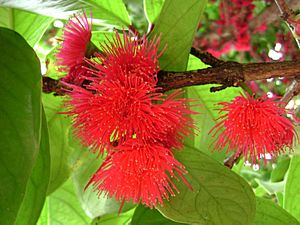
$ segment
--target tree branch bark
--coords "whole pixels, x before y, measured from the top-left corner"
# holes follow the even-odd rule
[[[176,72],[169,72],[163,71],[159,72],[158,79],[158,85],[164,91],[195,85],[214,84],[220,84],[226,87],[233,86],[237,86],[241,82],[265,79],[279,77],[284,77],[289,78],[300,77],[300,60],[293,60],[295,61],[275,62],[252,63],[246,64],[242,64],[235,62],[224,62],[221,66],[204,69],[196,70],[198,71]]]
[[[181,88],[195,85],[214,84],[221,84],[221,87],[212,88],[211,91],[217,91],[232,86],[238,86],[241,82],[265,79],[278,77],[295,78],[300,78],[300,60],[293,60],[295,61],[272,62],[241,64],[236,62],[221,62],[218,66],[194,71],[178,72],[160,71],[158,75],[158,82],[157,86],[162,88],[161,92],[165,92],[169,90]],[[43,77],[43,91],[47,93],[55,92],[58,95],[64,95],[63,85],[61,84],[59,80],[55,80],[48,77]]]

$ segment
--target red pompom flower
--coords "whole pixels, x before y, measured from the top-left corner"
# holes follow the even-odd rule
[[[134,139],[132,139],[114,149],[91,179],[88,185],[93,184],[99,193],[99,194],[104,193],[110,197],[114,197],[123,204],[126,202],[141,203],[151,208],[155,207],[158,204],[163,205],[163,199],[169,199],[169,195],[174,196],[177,189],[170,177],[180,178],[190,187],[183,175],[183,174],[187,173],[185,169],[174,157],[170,150],[160,145],[139,143]],[[121,212],[122,205],[120,209]]]
[[[125,81],[127,77],[136,76],[142,79],[145,84],[149,83],[150,91],[154,91],[151,89],[156,85],[157,81],[157,72],[159,71],[158,58],[161,56],[158,52],[158,47],[160,42],[160,38],[155,38],[149,42],[145,35],[141,39],[136,39],[136,37],[132,37],[123,32],[123,35],[121,37],[116,31],[116,35],[110,42],[108,39],[107,43],[101,45],[102,49],[102,53],[96,54],[97,58],[96,62],[91,62],[98,71],[99,69],[98,76],[102,76],[108,79],[115,80]]]
[[[248,95],[244,96],[242,95],[237,97],[231,102],[223,102],[218,104],[222,106],[219,112],[226,112],[226,114],[220,117],[221,121],[211,130],[211,132],[215,131],[214,136],[219,133],[218,138],[214,141],[215,149],[221,150],[227,147],[227,151],[235,151],[235,158],[242,154],[246,160],[248,158],[252,163],[263,157],[268,153],[272,156],[276,155],[288,148],[288,149],[292,148],[294,138],[296,137],[296,132],[293,123],[285,117],[286,113],[285,109],[278,106],[274,100],[266,97],[262,97],[257,99]]]
[[[56,54],[57,60],[57,65],[59,65],[61,70],[68,72],[68,75],[62,79],[63,81],[77,85],[81,85],[84,80],[83,76],[89,76],[86,68],[87,64],[84,60],[84,58],[91,54],[89,52],[92,45],[90,41],[91,37],[91,25],[89,25],[86,14],[81,15],[76,15],[69,20],[64,30],[63,36],[61,40],[62,42]]]
[[[75,16],[69,20],[64,30],[62,41],[63,41],[61,46],[56,56],[58,65],[65,66],[66,69],[71,68],[74,66],[82,63],[85,56],[86,51],[91,38],[91,27],[88,22],[87,18],[85,14],[81,15]]]

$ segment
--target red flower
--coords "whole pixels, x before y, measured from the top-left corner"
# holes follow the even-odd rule
[[[67,113],[72,117],[75,134],[81,139],[82,143],[101,155],[107,149],[108,157],[90,181],[100,193],[104,192],[111,197],[114,196],[118,200],[123,202],[131,200],[136,203],[140,202],[152,208],[158,203],[163,204],[163,199],[167,199],[177,190],[170,177],[180,177],[188,185],[183,176],[186,172],[182,165],[174,157],[171,150],[182,148],[182,139],[191,133],[191,128],[195,128],[193,121],[188,115],[194,113],[187,108],[188,100],[177,97],[183,92],[177,91],[168,96],[158,92],[157,84],[158,60],[158,49],[159,39],[150,42],[144,37],[140,40],[133,39],[123,32],[123,39],[118,35],[110,42],[102,46],[103,53],[98,53],[97,58],[87,62],[95,69],[91,76],[84,78],[91,83],[83,87],[65,83],[70,89],[69,93],[70,99],[66,101]]]
[[[73,115],[73,125],[75,128],[75,134],[81,139],[83,144],[91,146],[93,150],[102,153],[105,148],[109,149],[112,142],[118,141],[119,144],[135,136],[139,140],[155,142],[158,142],[172,148],[178,148],[182,147],[182,138],[190,133],[190,128],[194,127],[193,120],[187,115],[194,112],[187,109],[187,100],[176,97],[182,92],[178,91],[166,98],[162,93],[158,93],[155,86],[157,82],[156,75],[158,68],[157,41],[149,43],[144,37],[142,46],[138,48],[138,41],[130,38],[124,32],[124,41],[117,35],[112,44],[104,54],[105,55],[98,54],[98,59],[102,63],[92,62],[90,63],[97,68],[92,77],[88,78],[91,83],[84,88],[77,87],[74,85],[67,85],[72,88],[69,94],[71,98],[66,103],[69,110],[68,114]]]
[[[56,55],[57,59],[57,63],[60,67],[61,70],[68,72],[68,75],[61,80],[70,83],[75,84],[80,86],[84,80],[83,76],[87,75],[88,73],[86,68],[87,64],[83,59],[89,54],[89,50],[91,35],[91,27],[88,22],[87,18],[85,14],[79,16],[75,16],[69,20],[64,30],[62,41],[63,41]]]
[[[184,93],[178,89],[169,95],[159,104],[154,105],[155,107],[155,115],[159,118],[159,122],[154,126],[157,128],[152,130],[153,134],[155,137],[154,141],[160,143],[165,147],[171,149],[183,149],[183,138],[193,134],[192,129],[196,129],[193,119],[189,115],[197,113],[188,109],[188,103],[194,102],[192,100],[184,98],[179,98],[179,96]]]
[[[126,77],[133,76],[137,76],[143,79],[145,83],[149,83],[151,87],[156,85],[157,81],[157,73],[159,70],[158,59],[160,55],[158,52],[158,47],[161,40],[155,38],[149,42],[145,35],[139,40],[135,37],[131,37],[124,32],[122,38],[116,31],[116,36],[112,40],[105,44],[101,45],[102,49],[102,54],[96,54],[98,59],[93,65],[98,71],[98,76],[103,77],[101,76],[107,77],[105,78],[114,80],[117,79],[121,81],[125,81]]]
[[[86,51],[91,38],[91,27],[88,22],[87,18],[85,14],[81,16],[75,16],[69,20],[64,30],[62,44],[57,54],[56,53],[58,65],[64,66],[70,68],[78,64],[82,63],[85,56]]]
[[[126,139],[131,137],[137,133],[141,134],[144,133],[144,137],[151,134],[148,131],[155,129],[154,125],[160,122],[156,116],[153,107],[152,101],[157,101],[161,99],[158,94],[150,93],[148,85],[140,78],[134,76],[121,81],[117,80],[100,80],[96,78],[91,79],[94,80],[86,89],[69,85],[73,89],[69,94],[71,99],[65,103],[69,108],[69,114],[73,115],[73,125],[77,136],[82,139],[82,143],[92,147],[95,151],[99,150],[101,154],[105,148],[110,147],[110,143],[116,141],[121,142]],[[151,89],[155,92],[155,88]]]
[[[219,103],[222,107],[220,112],[226,112],[226,114],[220,117],[223,120],[215,126],[211,131],[215,130],[215,134],[220,133],[218,137],[215,141],[215,149],[221,150],[227,146],[227,151],[236,151],[235,156],[243,155],[245,159],[249,158],[252,163],[259,159],[267,153],[271,154],[272,157],[283,151],[287,148],[292,148],[293,143],[296,133],[292,122],[285,117],[287,111],[283,108],[280,108],[273,100],[266,97],[256,99],[253,97],[241,95],[237,97],[230,103],[227,102]]]
[[[90,180],[87,186],[92,184],[99,193],[105,193],[110,197],[114,197],[123,204],[125,201],[128,202],[132,200],[133,203],[141,203],[151,208],[155,207],[158,204],[163,205],[163,199],[169,199],[169,195],[174,196],[177,189],[170,177],[180,178],[190,187],[189,185],[183,176],[183,174],[187,173],[185,169],[174,157],[170,150],[159,145],[149,145],[137,142],[135,139],[131,139],[113,151]],[[120,212],[122,207],[121,205]]]

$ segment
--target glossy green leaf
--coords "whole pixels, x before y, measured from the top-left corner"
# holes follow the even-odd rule
[[[0,155],[0,212],[1,224],[8,225],[14,224],[23,199],[25,195],[26,187],[40,147],[41,113],[41,102],[40,98],[41,88],[40,79],[41,79],[39,62],[33,50],[19,34],[11,30],[4,28],[0,28],[0,66],[1,70],[0,79],[0,100],[1,104],[0,115],[0,144],[1,148]]]
[[[128,224],[132,225],[134,224],[130,223],[132,217],[135,211],[134,209],[131,210],[124,213],[119,214],[115,214],[107,215],[94,219],[91,225],[130,225]],[[142,223],[143,225],[145,224],[143,223]]]
[[[47,197],[42,213],[38,221],[37,225],[90,225],[91,221],[84,212],[80,206],[80,204],[74,190],[73,184],[71,179],[67,180],[60,188]]]
[[[285,189],[284,208],[292,215],[299,220],[300,220],[300,203],[299,205],[300,199],[300,156],[296,155],[291,159],[291,160],[289,169],[287,177]]]
[[[220,225],[252,225],[255,214],[255,198],[251,188],[241,177],[205,154],[195,149],[187,148],[176,154],[176,158],[185,166],[189,173],[186,177],[193,189],[193,191],[188,188],[182,181],[173,180],[181,193],[172,198],[168,201],[165,201],[163,207],[158,207],[158,210],[166,217],[178,222],[193,224]]]
[[[97,158],[97,155],[87,150],[82,148],[74,139],[72,145],[74,148],[73,156],[71,159],[72,165],[74,165],[73,180],[75,187],[75,189],[81,203],[82,207],[88,216],[92,218],[101,217],[108,214],[117,213],[120,208],[120,203],[115,200],[116,199],[105,197],[107,196],[101,195],[99,196],[97,192],[94,191],[93,186],[89,186],[86,190],[84,190],[90,178],[98,169],[103,161],[101,158]],[[123,212],[134,207],[134,205],[126,203],[122,209]]]
[[[182,223],[178,223],[168,219],[161,215],[160,212],[155,209],[152,209],[146,208],[141,205],[137,207],[132,218],[131,225],[142,225],[140,224],[147,225],[181,225],[179,224],[183,225]]]
[[[48,194],[52,192],[65,182],[69,178],[70,174],[70,168],[68,160],[71,153],[72,149],[69,145],[69,140],[68,140],[71,122],[64,114],[60,114],[63,110],[63,99],[66,97],[55,96],[51,94],[43,94],[42,99],[44,106],[47,120],[48,124],[49,133],[50,151],[51,161],[50,180],[48,188]]]
[[[50,174],[50,163],[49,140],[47,122],[43,111],[42,129],[40,146],[40,150],[33,168],[31,176],[28,182],[24,199],[21,207],[19,211],[17,219],[14,225],[35,225],[39,217],[43,207],[46,197]]]
[[[255,220],[253,224],[254,225],[299,225],[300,223],[291,215],[282,208],[270,200],[269,200],[262,198],[257,197],[256,200],[256,211]]]
[[[117,25],[122,27],[130,25],[130,20],[125,6],[122,0],[80,0],[76,1],[72,0],[55,0],[57,1],[49,0],[40,1],[38,0],[28,0],[24,1],[14,0],[0,0],[0,6],[10,7],[32,12],[43,15],[50,16],[57,18],[65,19],[77,12],[84,10],[91,10],[94,19],[92,24],[104,24]]]
[[[32,47],[39,41],[42,36],[53,20],[53,18],[45,16],[35,14],[16,9],[0,7],[0,27],[5,27],[16,31],[23,36]]]
[[[164,0],[144,0],[144,4],[145,12],[147,19],[150,23],[155,23],[155,21],[159,15],[161,11],[162,7],[164,3]]]
[[[190,50],[195,33],[204,9],[208,0],[188,0],[184,1],[178,0],[165,0],[163,7],[154,27],[153,33],[157,35],[161,35],[161,48],[167,47],[160,59],[160,65],[162,70],[183,71],[186,69]]]

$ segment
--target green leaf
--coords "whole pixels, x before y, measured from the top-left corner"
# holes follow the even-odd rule
[[[190,50],[195,33],[203,11],[206,5],[207,0],[165,0],[163,7],[155,25],[153,33],[157,35],[161,35],[161,48],[167,47],[163,54],[160,58],[160,65],[162,70],[183,71],[186,69]]]
[[[85,191],[84,189],[91,177],[99,168],[103,161],[101,158],[97,158],[97,155],[81,147],[76,140],[72,140],[72,145],[74,148],[73,156],[70,160],[74,166],[73,179],[74,185],[82,207],[85,211],[87,215],[92,218],[101,217],[101,216],[118,212],[120,208],[120,203],[113,198],[109,198],[103,195],[99,195],[93,188],[93,186],[89,186]],[[125,203],[122,209],[123,212],[134,207],[135,206],[131,204]]]
[[[278,205],[281,207],[283,207],[284,197],[284,193],[282,192],[277,192],[276,194],[275,192],[277,199]]]
[[[155,23],[156,20],[160,13],[164,3],[164,0],[144,0],[144,4],[145,12],[147,19],[150,23]]]
[[[209,67],[209,66],[204,63],[198,58],[190,54],[189,55],[187,69],[187,71],[202,69]]]
[[[185,166],[189,173],[186,177],[193,189],[193,191],[188,188],[183,182],[174,180],[176,187],[178,187],[180,193],[169,201],[165,201],[163,207],[158,207],[158,210],[166,217],[178,222],[193,224],[218,225],[252,225],[255,214],[255,198],[251,188],[241,177],[205,154],[200,151],[191,148],[187,148],[176,154],[176,158]]]
[[[214,86],[215,85],[199,85],[201,86],[191,87],[188,88],[189,96],[200,101],[200,104],[203,105],[210,115],[211,119],[216,120],[220,117],[220,115],[218,109],[221,107],[217,106],[217,103],[222,102],[228,102],[232,100],[237,96],[239,96],[241,92],[243,92],[241,88],[233,87],[227,88],[219,92],[210,92],[210,88]]]
[[[45,76],[54,79],[58,80],[59,79],[67,75],[68,74],[64,71],[59,71],[56,60],[56,55],[58,47],[57,45],[57,47],[52,49],[46,56],[46,58],[45,62],[47,62],[47,68]]]
[[[132,217],[134,212],[135,212],[135,209],[133,209],[124,213],[119,214],[121,215],[115,214],[107,215],[97,218],[93,220],[92,225],[130,225],[128,224],[132,225],[132,223],[130,223]]]
[[[17,8],[23,10],[39,14],[53,17],[62,19],[66,19],[73,14],[80,11],[85,10],[91,10],[94,19],[92,24],[104,24],[117,25],[121,27],[128,27],[131,23],[128,13],[124,4],[122,0],[80,0],[76,1],[72,0],[42,0],[44,1],[36,0],[29,0],[25,1],[13,0],[1,0],[0,5],[6,7]]]
[[[51,161],[50,180],[48,188],[48,194],[51,193],[61,185],[69,178],[71,170],[69,164],[69,157],[73,149],[69,146],[69,139],[68,141],[70,127],[71,125],[70,120],[63,114],[58,114],[63,111],[63,101],[64,97],[59,96],[55,96],[51,94],[43,94],[42,99],[44,106],[47,120],[48,124],[49,133],[50,151]]]
[[[285,159],[278,160],[276,166],[273,170],[271,174],[271,180],[272,182],[276,182],[283,181],[286,173],[287,173],[290,163],[290,158],[283,158]]]
[[[256,200],[256,213],[254,223],[253,225],[299,225],[300,223],[292,216],[282,208],[270,200],[269,200],[262,198],[257,197]]]
[[[116,37],[115,32],[105,31],[93,31],[91,40],[100,50],[101,48],[101,44],[104,44],[105,41],[107,44],[108,39],[109,41],[113,41],[113,37],[114,38]],[[119,33],[120,38],[123,40],[123,34],[121,33]]]
[[[293,156],[291,160],[286,182],[285,191],[284,208],[292,215],[299,220],[300,220],[300,203],[299,205],[300,199],[300,156],[296,155],[294,156]]]
[[[31,176],[28,182],[24,199],[21,207],[19,211],[17,219],[14,225],[35,225],[39,217],[45,201],[46,197],[50,174],[50,163],[49,140],[47,122],[43,111],[42,129],[42,133],[39,153],[37,157],[36,162],[33,168]]]
[[[0,155],[0,212],[1,224],[8,225],[14,224],[22,202],[24,198],[27,184],[37,157],[40,145],[41,117],[41,102],[40,98],[41,88],[41,79],[39,62],[33,50],[19,34],[11,30],[4,28],[0,28],[0,65],[1,71],[0,80],[0,101],[2,106],[0,110],[0,144],[1,148]]]
[[[90,218],[87,217],[81,207],[77,197],[75,193],[74,194],[74,189],[73,184],[70,178],[66,183],[50,195],[47,198],[41,215],[37,224],[38,225],[89,225],[91,222]]]
[[[4,8],[0,7],[0,25],[1,27],[5,27],[16,31],[22,35],[32,47],[40,40],[46,30],[49,26],[53,20],[53,18],[45,16],[35,14],[27,12],[20,10],[9,8]]]
[[[271,195],[271,194],[275,194],[277,192],[283,192],[284,187],[285,183],[284,181],[280,182],[275,182],[265,181],[258,179],[254,179],[259,185],[263,187],[266,192]]]
[[[113,0],[115,1],[107,0],[82,0],[78,2],[80,2],[88,7],[92,10],[93,16],[95,18],[103,20],[103,24],[117,25],[121,27],[122,28],[127,27],[132,24],[131,23],[127,10],[122,0]],[[95,25],[98,21],[94,21],[96,22]]]
[[[131,225],[142,225],[140,224],[147,225],[154,225],[152,224],[159,225],[183,225],[182,223],[178,223],[168,219],[161,215],[160,212],[154,209],[152,209],[146,208],[141,205],[137,207],[132,218]]]

